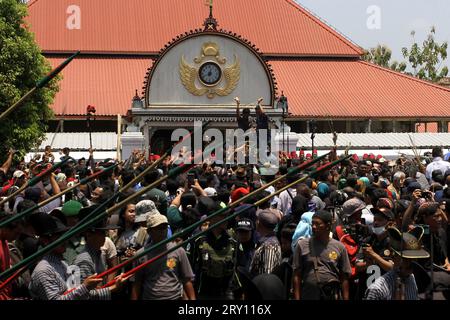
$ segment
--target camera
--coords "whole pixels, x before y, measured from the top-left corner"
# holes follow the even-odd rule
[[[432,193],[428,191],[422,191],[421,193],[421,197],[427,199],[431,199],[432,197]]]
[[[361,219],[361,223],[357,223],[353,224],[347,226],[346,229],[348,233],[357,244],[359,246],[363,247],[367,245],[366,240],[369,236],[370,234],[368,226],[365,223],[365,218]]]

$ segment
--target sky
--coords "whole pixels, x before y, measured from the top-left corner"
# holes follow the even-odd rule
[[[404,61],[401,51],[402,47],[410,48],[413,41],[410,31],[415,30],[415,39],[420,45],[425,40],[432,26],[436,26],[436,40],[440,42],[446,41],[450,43],[450,0],[294,0],[358,45],[366,49],[382,44],[387,45],[392,51],[392,60]],[[448,57],[444,64],[450,67],[450,61]]]

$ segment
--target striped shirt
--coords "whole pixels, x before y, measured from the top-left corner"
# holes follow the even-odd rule
[[[42,259],[37,265],[32,274],[29,288],[31,297],[36,300],[106,300],[110,299],[110,293],[109,289],[92,290],[90,292],[85,285],[81,285],[66,295],[63,294],[68,290],[67,281],[71,275],[68,272],[68,267],[67,263],[57,256],[49,254]]]
[[[377,279],[366,291],[364,300],[396,300],[396,285],[397,275],[395,270],[392,270]],[[418,300],[418,291],[414,276],[412,273],[409,277],[402,281],[404,285],[404,300]]]
[[[86,245],[84,251],[77,256],[74,261],[74,265],[78,266],[80,269],[80,281],[82,282],[88,277],[96,273],[99,274],[106,270],[106,259],[105,255],[99,250],[97,251]]]
[[[251,262],[250,271],[253,276],[261,274],[271,273],[275,267],[281,264],[282,257],[281,254],[281,247],[279,242],[275,235],[271,234],[267,236],[260,239],[260,244],[255,253]]]

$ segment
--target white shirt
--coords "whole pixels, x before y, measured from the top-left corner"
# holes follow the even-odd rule
[[[289,211],[292,205],[292,200],[293,196],[294,198],[297,194],[296,188],[288,188],[290,189],[284,191],[280,193],[280,197],[279,195],[280,200],[278,208],[283,214],[284,215],[286,215]],[[292,199],[291,196],[291,194],[292,195]]]
[[[432,179],[432,172],[436,170],[440,170],[442,173],[442,175],[444,175],[446,171],[450,169],[450,162],[446,161],[445,161],[440,157],[435,157],[431,163],[427,165],[426,170],[426,177],[430,182]]]

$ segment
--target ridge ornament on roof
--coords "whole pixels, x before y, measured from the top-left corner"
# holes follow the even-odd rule
[[[210,13],[208,19],[207,17],[204,23],[204,31],[217,31],[218,22],[217,21],[213,16],[213,0],[206,0],[207,1],[206,4],[208,4],[207,2],[209,1]]]

